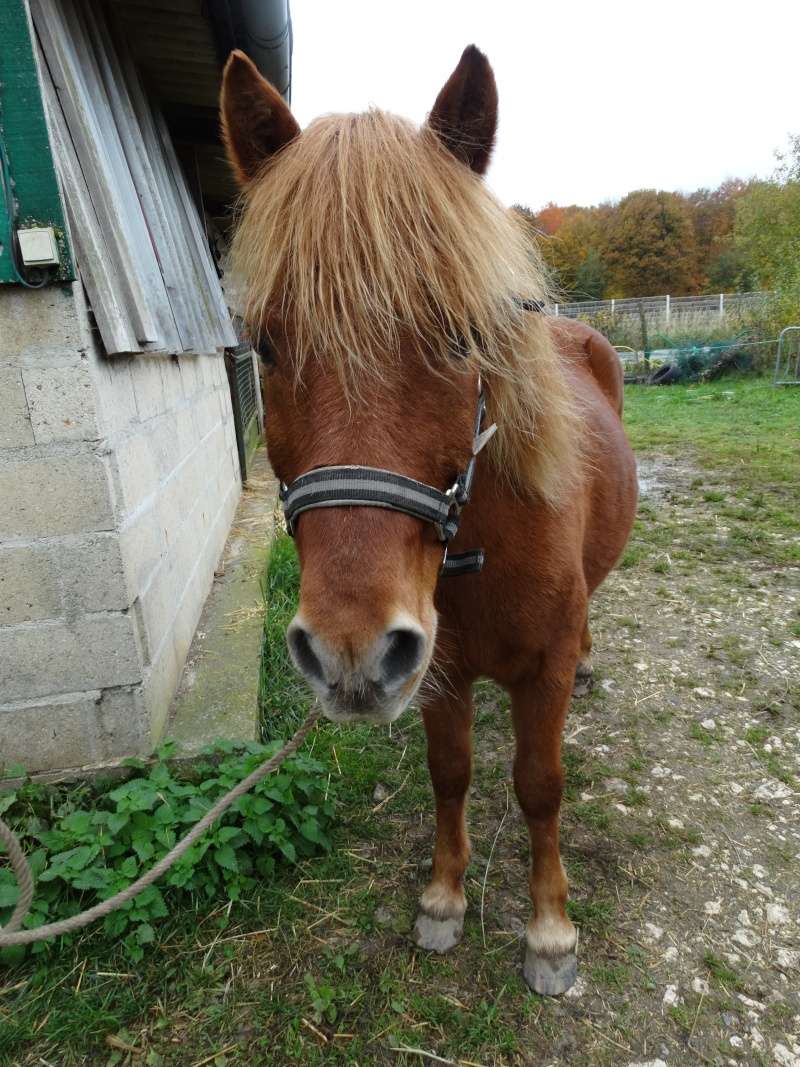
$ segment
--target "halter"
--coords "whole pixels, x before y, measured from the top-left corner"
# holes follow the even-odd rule
[[[313,469],[288,484],[282,483],[279,491],[289,535],[294,536],[297,518],[305,511],[318,508],[360,506],[377,507],[398,511],[432,524],[444,549],[441,576],[454,576],[479,572],[484,565],[483,549],[448,556],[448,545],[457,532],[462,509],[469,502],[478,454],[498,428],[494,423],[482,431],[486,405],[479,377],[477,407],[474,427],[472,453],[466,468],[458,474],[452,485],[445,491],[404,475],[384,469],[357,465],[326,466]],[[515,302],[522,311],[543,311],[540,301],[520,299]]]

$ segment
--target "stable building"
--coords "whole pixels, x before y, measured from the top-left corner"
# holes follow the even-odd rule
[[[235,195],[219,139],[217,100],[223,64],[232,47],[242,48],[288,99],[291,70],[291,28],[287,0],[172,0],[157,4],[140,0],[1,0],[0,72],[0,777],[18,763],[33,771],[85,766],[148,751],[163,733],[167,714],[235,512],[252,453],[260,438],[262,418],[255,360],[226,301],[224,271],[226,229]]]

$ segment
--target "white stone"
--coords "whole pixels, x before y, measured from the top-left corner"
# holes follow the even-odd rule
[[[731,1046],[737,1049],[741,1049],[744,1044],[743,1040],[737,1035],[731,1035],[729,1039]]]
[[[758,785],[753,794],[754,799],[767,801],[772,800],[781,800],[791,796],[793,791],[786,785],[782,782],[767,780]]]
[[[650,668],[648,663],[639,661],[634,664],[635,669],[639,671],[646,671]]]
[[[776,954],[777,963],[780,967],[786,969],[794,969],[800,967],[800,950],[782,948],[778,948]]]
[[[743,928],[734,932],[731,939],[745,947],[751,948],[756,944],[758,939],[752,931]]]
[[[564,993],[564,998],[574,1000],[580,999],[587,992],[587,984],[585,979],[579,976],[571,988]]]
[[[750,998],[741,993],[736,995],[741,1002],[747,1007],[757,1012],[763,1012],[766,1007],[764,1003]]]
[[[605,790],[610,793],[623,794],[627,793],[628,789],[628,784],[619,778],[610,778],[605,781]]]
[[[781,925],[790,922],[790,915],[788,909],[781,904],[772,902],[766,906],[766,916],[767,920],[770,925]]]
[[[800,1055],[789,1050],[786,1046],[781,1043],[776,1043],[773,1048],[772,1054],[776,1063],[781,1067],[800,1067]]]
[[[721,900],[709,900],[704,903],[704,912],[708,915],[718,915],[721,911],[722,905]]]
[[[663,959],[667,962],[674,962],[678,957],[678,951],[677,947],[673,946],[669,946],[663,953]]]
[[[757,879],[763,880],[768,877],[768,871],[764,867],[759,864],[753,864],[752,870]]]
[[[645,929],[648,935],[647,940],[652,942],[656,942],[660,940],[664,932],[662,928],[649,922],[645,922]]]
[[[696,687],[692,689],[693,693],[701,697],[708,699],[713,699],[715,696],[715,690],[705,687]]]
[[[679,994],[677,985],[668,985],[665,990],[662,1001],[662,1004],[667,1007],[676,1005],[681,999]]]
[[[708,981],[699,977],[695,977],[692,982],[692,990],[696,993],[706,996],[710,994],[710,989]]]
[[[736,796],[740,795],[743,791],[743,786],[736,782],[730,782],[729,786],[731,793]]]
[[[637,1062],[628,1064],[627,1067],[667,1067],[666,1062],[662,1059],[658,1058],[650,1061],[637,1061]]]
[[[737,917],[738,922],[743,926],[748,927],[752,925],[749,915],[747,911],[743,909],[739,913]]]
[[[651,771],[651,775],[655,778],[665,778],[670,777],[671,773],[672,773],[670,769],[660,765],[655,765]]]
[[[712,718],[705,718],[700,724],[704,729],[708,731],[712,731],[716,729],[716,721]]]
[[[706,858],[710,857],[711,853],[711,849],[706,845],[702,844],[692,849],[692,854],[700,858]]]

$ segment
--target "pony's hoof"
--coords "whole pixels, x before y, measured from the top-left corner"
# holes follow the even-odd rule
[[[420,912],[417,917],[412,936],[416,945],[423,949],[443,954],[451,950],[460,942],[463,931],[463,918],[450,918],[439,920],[431,917],[424,912]]]
[[[577,979],[577,960],[574,951],[554,958],[534,954],[530,949],[526,947],[523,969],[524,978],[530,988],[538,994],[550,996],[559,996],[571,988]]]
[[[576,673],[573,688],[573,696],[578,698],[586,696],[591,692],[593,685],[593,674],[591,670],[583,671],[579,669]]]

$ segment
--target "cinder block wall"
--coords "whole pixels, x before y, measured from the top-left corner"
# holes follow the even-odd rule
[[[81,766],[147,750],[159,735],[236,507],[241,482],[223,357],[165,356],[104,357],[95,344],[80,285],[35,291],[0,289],[0,767],[19,762],[32,770]]]

